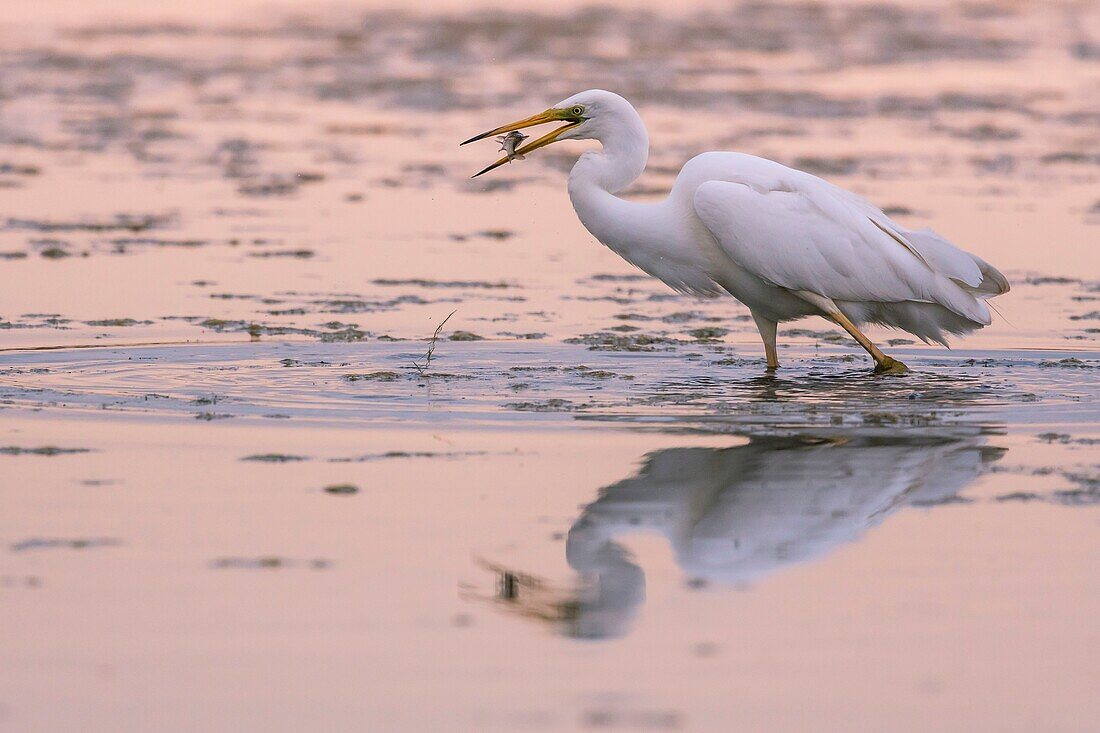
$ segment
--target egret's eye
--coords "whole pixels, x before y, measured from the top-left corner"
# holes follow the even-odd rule
[[[571,108],[570,113],[572,116],[579,117],[583,115],[584,111],[584,107],[578,105]]]

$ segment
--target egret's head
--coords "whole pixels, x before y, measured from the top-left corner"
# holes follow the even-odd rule
[[[563,122],[563,125],[515,150],[515,156],[521,156],[557,141],[568,139],[603,139],[604,134],[619,127],[628,127],[638,119],[637,113],[627,100],[617,94],[602,90],[588,90],[568,97],[545,111],[530,117],[490,130],[465,141],[463,145],[489,137],[552,122]],[[473,176],[477,177],[510,161],[511,157],[505,156]]]

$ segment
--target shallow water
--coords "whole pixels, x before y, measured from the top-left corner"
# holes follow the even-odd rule
[[[145,730],[1088,730],[1100,713],[1091,690],[1097,675],[1100,327],[1100,116],[1100,12],[1090,3],[739,4],[732,9],[565,6],[557,15],[519,10],[393,12],[380,7],[246,13],[230,2],[211,15],[114,4],[111,12],[0,14],[0,657],[0,730]],[[550,150],[471,182],[493,151],[456,142],[591,85],[620,90],[650,123],[654,153],[632,196],[658,197],[688,155],[714,147],[747,150],[806,168],[869,196],[909,226],[930,226],[1003,268],[1014,284],[992,326],[944,350],[883,330],[873,336],[914,369],[906,378],[875,378],[862,351],[821,320],[781,328],[782,371],[768,376],[748,311],[734,302],[676,296],[592,242],[570,211],[562,178],[576,150]]]

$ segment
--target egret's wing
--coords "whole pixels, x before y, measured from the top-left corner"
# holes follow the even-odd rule
[[[918,301],[938,303],[963,316],[981,323],[990,323],[987,308],[963,288],[976,288],[983,280],[978,266],[969,255],[940,240],[946,246],[922,246],[912,241],[881,212],[864,200],[815,177],[785,168],[791,174],[778,179],[771,170],[764,176],[733,176],[734,180],[711,180],[699,185],[694,195],[694,210],[730,258],[742,268],[775,285],[795,291],[808,291],[834,300],[882,302]]]
[[[880,209],[862,197],[819,178],[797,171],[790,172],[801,177],[799,189],[816,191],[819,197],[833,196],[841,200],[864,215],[885,233],[903,244],[917,255],[937,273],[948,278],[976,297],[984,299],[1010,291],[1010,284],[1003,274],[983,259],[959,248],[929,228],[918,230],[907,230],[896,224]]]
[[[813,192],[820,201],[835,198],[869,219],[886,234],[902,244],[937,272],[948,277],[964,287],[977,288],[982,286],[984,261],[960,249],[928,228],[916,231],[903,229],[894,222],[878,207],[858,195],[820,179],[801,172],[794,172],[802,175],[799,189],[808,193]]]

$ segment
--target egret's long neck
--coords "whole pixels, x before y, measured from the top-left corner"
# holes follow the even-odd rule
[[[617,120],[606,133],[598,133],[596,137],[602,144],[604,150],[583,154],[571,171],[569,182],[570,195],[592,185],[612,194],[622,190],[639,177],[644,170],[648,159],[649,143],[647,130],[635,112],[629,118]]]
[[[648,134],[640,118],[634,113],[630,117],[620,120],[605,133],[595,136],[603,145],[602,151],[584,153],[574,166],[569,176],[568,189],[572,203],[582,223],[597,239],[614,248],[613,242],[625,234],[620,228],[631,221],[631,212],[644,205],[620,199],[613,195],[630,185],[645,170],[649,147]]]

